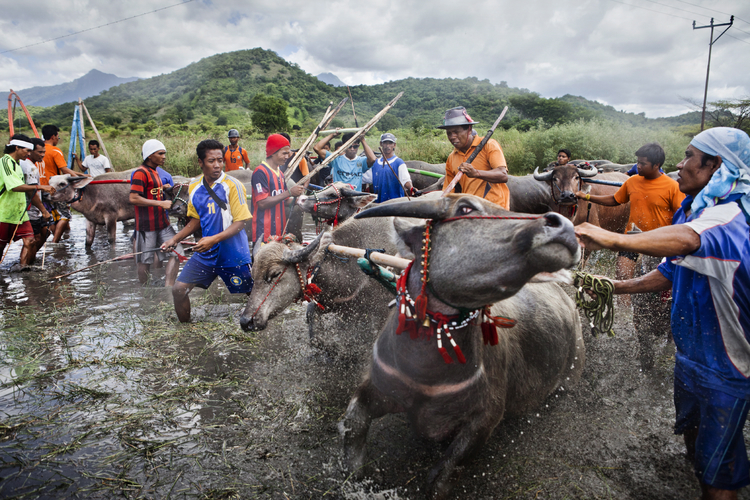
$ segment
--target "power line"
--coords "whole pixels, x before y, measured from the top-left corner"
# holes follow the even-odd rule
[[[626,3],[619,0],[609,0],[621,4],[628,6],[638,8],[649,11],[685,20],[692,21],[693,19],[664,12],[655,10],[640,6]]]
[[[644,0],[652,3],[664,6],[673,9],[678,10],[699,16],[704,17],[709,17],[709,15],[705,14],[696,13],[685,9],[680,9],[682,8],[672,6],[658,2],[654,0]]]
[[[43,44],[79,34],[115,24],[164,10],[174,7],[192,2],[194,0],[186,0],[179,3],[164,7],[140,14],[118,20],[76,32],[49,39],[43,41],[12,49],[0,52],[0,54],[4,54]]]
[[[682,0],[677,0],[675,1],[689,5],[707,10],[715,12],[726,15],[731,15],[731,14],[705,7]],[[735,19],[741,20],[742,21],[748,24],[750,24],[750,22],[746,21],[745,20],[740,18],[735,15]]]
[[[727,34],[727,36],[739,41],[747,44],[750,45],[750,42],[743,40],[739,38],[733,36],[729,34]]]

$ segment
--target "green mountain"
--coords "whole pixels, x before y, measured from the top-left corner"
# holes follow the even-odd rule
[[[346,88],[330,86],[285,60],[272,51],[257,48],[211,56],[171,73],[123,84],[86,99],[86,105],[94,119],[107,125],[134,128],[151,123],[169,128],[186,130],[192,126],[250,129],[253,97],[262,94],[284,100],[288,105],[289,124],[295,128],[309,129],[315,126],[330,101],[337,102],[348,95]],[[546,99],[526,89],[512,88],[504,82],[497,84],[475,78],[456,79],[409,78],[376,85],[350,87],[360,125],[371,117],[399,92],[404,91],[404,95],[382,123],[383,128],[414,127],[424,126],[431,128],[439,124],[446,109],[463,104],[481,127],[490,126],[505,105],[510,105],[510,111],[502,126],[526,129],[542,120],[548,124],[599,117],[617,121],[648,124],[657,122],[640,115],[615,111],[612,107],[574,96]],[[74,102],[34,111],[33,116],[37,125],[51,123],[69,127],[72,118]],[[355,125],[348,105],[340,114],[338,126]]]

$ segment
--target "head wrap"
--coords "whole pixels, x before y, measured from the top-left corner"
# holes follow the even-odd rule
[[[10,141],[10,143],[6,145],[9,146],[15,146],[33,150],[34,149],[34,145],[32,143],[28,142],[18,139],[14,139]]]
[[[270,157],[281,149],[286,146],[290,146],[290,142],[286,138],[280,134],[273,134],[268,137],[266,147],[266,157]]]
[[[695,197],[691,205],[692,212],[696,215],[706,208],[714,206],[721,200],[735,194],[743,194],[740,203],[746,218],[750,217],[750,138],[747,133],[739,129],[724,127],[715,127],[702,132],[693,138],[690,144],[699,150],[713,156],[718,156],[722,158],[722,165],[713,175],[709,181]]]
[[[154,139],[150,139],[143,144],[142,151],[143,160],[145,161],[150,155],[158,151],[162,150],[167,151],[164,145],[161,141]]]

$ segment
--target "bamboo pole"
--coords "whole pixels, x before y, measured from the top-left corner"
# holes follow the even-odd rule
[[[357,132],[362,129],[359,127],[355,127],[357,128],[347,128],[335,129],[325,130],[320,132],[321,135],[327,135],[335,133],[342,133]]]
[[[105,157],[109,160],[111,168],[114,172],[115,169],[109,156],[105,145],[103,140],[98,130],[85,105],[81,99],[79,99],[79,104],[84,111],[91,125],[102,148],[103,153]],[[81,155],[84,156],[84,152],[82,150]]]
[[[361,139],[395,104],[403,94],[403,92],[401,92],[393,99],[378,113],[365,125],[356,132],[350,140],[345,143],[337,150],[316,166],[316,168],[309,172],[309,174],[301,179],[297,184],[303,184],[311,179],[313,175],[344,153],[348,147]]]
[[[379,252],[371,252],[370,259],[377,264],[384,266],[390,266],[402,270],[406,268],[411,261],[406,259]],[[338,255],[345,257],[361,258],[365,257],[365,250],[357,248],[350,247],[333,244],[329,244],[328,250]]]
[[[296,170],[299,164],[309,148],[315,140],[320,135],[320,130],[328,126],[331,121],[342,108],[347,100],[347,98],[345,98],[331,111],[332,102],[329,106],[323,118],[316,128],[299,149],[288,165],[285,175],[285,181],[288,181]]]

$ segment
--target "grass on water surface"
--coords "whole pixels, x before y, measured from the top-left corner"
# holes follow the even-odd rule
[[[247,417],[250,410],[242,402],[252,388],[245,373],[227,368],[250,363],[257,339],[240,331],[236,321],[209,321],[177,325],[171,312],[172,304],[160,303],[153,311],[125,310],[81,317],[81,309],[77,304],[45,311],[30,307],[0,310],[0,409],[0,495],[4,498],[34,498],[51,494],[87,496],[166,497],[179,495],[205,499],[239,498],[236,486],[242,484],[242,477],[226,477],[225,487],[214,488],[188,471],[213,469],[219,454],[207,444],[222,439],[213,435],[222,425],[205,421],[200,412],[206,411]],[[208,294],[194,301],[194,307],[219,307]],[[235,362],[229,365],[218,361],[231,356]],[[230,467],[220,474],[231,474]]]

